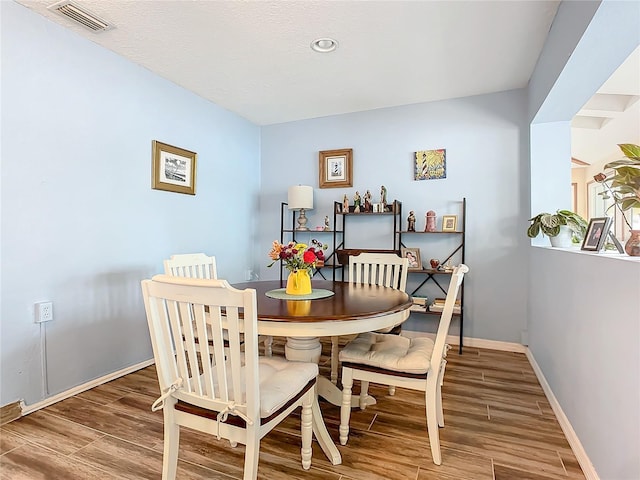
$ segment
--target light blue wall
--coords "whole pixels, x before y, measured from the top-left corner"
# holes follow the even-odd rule
[[[28,405],[43,399],[41,355],[45,332],[49,392],[53,394],[152,357],[139,285],[140,280],[161,271],[161,260],[172,254],[201,251],[219,255],[218,270],[231,280],[243,280],[246,268],[251,265],[252,240],[259,185],[259,128],[14,3],[2,0],[2,59],[1,270],[1,405],[23,398]],[[151,142],[155,139],[198,152],[196,197],[150,189]],[[55,319],[40,330],[33,317],[33,302],[53,300]],[[219,254],[228,252],[244,252],[240,257]]]
[[[260,243],[263,255],[261,278],[276,278],[279,271],[266,268],[271,241],[280,237],[279,203],[287,200],[287,188],[298,183],[314,186],[315,207],[308,215],[312,226],[321,225],[325,215],[331,215],[333,202],[348,193],[350,200],[357,189],[362,193],[369,188],[377,201],[381,184],[387,186],[389,200],[398,199],[403,203],[403,230],[409,210],[416,211],[418,229],[424,229],[424,214],[432,208],[438,215],[458,213],[459,201],[466,196],[468,204],[467,219],[467,260],[472,272],[465,278],[466,318],[463,334],[469,337],[518,342],[526,321],[526,275],[511,273],[525,271],[527,238],[525,233],[528,210],[521,188],[527,177],[527,160],[526,96],[524,91],[511,91],[498,94],[378,110],[263,127],[262,142],[261,212],[259,230],[264,234]],[[352,147],[354,157],[353,188],[318,189],[318,151]],[[359,218],[349,217],[347,247],[392,248],[392,224],[388,217]],[[413,181],[413,155],[416,150],[445,148],[447,156],[447,178],[442,180]],[[439,256],[444,247],[439,242],[415,236],[406,238],[406,245],[420,247],[423,261]],[[413,315],[406,327],[411,330],[432,329],[430,317]],[[418,278],[411,274],[409,289]],[[458,328],[454,323],[452,334]]]
[[[571,253],[533,247],[529,249],[530,273],[529,302],[529,347],[599,476],[602,480],[637,480],[640,476],[640,322],[640,261],[618,260],[601,255]],[[532,209],[549,205],[548,188],[566,192],[567,198],[554,196],[560,209],[569,201],[567,174],[558,175],[545,153],[555,149],[565,155],[570,141],[568,127],[569,120],[640,43],[640,2],[605,1],[593,15],[595,2],[562,2],[530,85],[530,117],[537,121],[532,130]],[[566,55],[571,54],[566,63],[555,62],[559,54]]]

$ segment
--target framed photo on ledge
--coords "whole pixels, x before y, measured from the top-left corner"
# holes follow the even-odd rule
[[[612,219],[609,217],[600,217],[596,218],[591,218],[582,244],[581,249],[582,250],[599,252],[602,248],[608,236]]]
[[[191,195],[195,195],[196,174],[196,162],[197,154],[193,152],[157,141],[153,139],[152,146],[152,188],[155,189],[187,194]]]
[[[442,220],[442,231],[445,232],[455,232],[457,227],[457,215],[443,215]]]
[[[342,149],[338,150],[319,151],[319,188],[333,188],[352,187],[353,155],[352,149]]]
[[[401,257],[409,259],[408,266],[408,271],[417,271],[422,270],[422,264],[420,256],[420,252],[419,248],[409,248],[401,247]]]

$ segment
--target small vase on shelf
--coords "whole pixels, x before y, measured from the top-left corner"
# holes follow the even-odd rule
[[[625,252],[630,256],[640,256],[640,230],[630,230],[631,235],[625,244]]]
[[[295,271],[290,272],[287,280],[286,293],[290,295],[306,295],[311,294],[312,290],[311,283],[311,279],[308,270],[304,269],[300,269]]]

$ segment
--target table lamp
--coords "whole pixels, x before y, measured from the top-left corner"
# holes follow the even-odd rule
[[[310,186],[297,185],[288,188],[288,209],[291,210],[300,212],[299,216],[297,220],[298,226],[295,230],[304,231],[310,230],[306,227],[307,219],[304,210],[313,209],[313,188]]]

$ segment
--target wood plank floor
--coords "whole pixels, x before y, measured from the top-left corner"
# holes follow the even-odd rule
[[[440,430],[443,463],[439,467],[432,463],[427,435],[423,396],[417,392],[397,388],[396,396],[389,396],[386,387],[372,385],[370,390],[379,403],[363,411],[353,410],[348,446],[338,446],[344,460],[341,465],[332,466],[314,441],[311,470],[302,471],[299,452],[299,416],[292,416],[264,438],[260,446],[259,479],[361,480],[433,480],[516,480],[585,479],[531,367],[523,354],[466,347],[462,356],[453,348],[449,353],[443,393],[446,427]],[[159,479],[161,474],[163,439],[162,412],[150,412],[150,406],[159,394],[155,372],[152,366],[77,395],[0,427],[0,480],[62,479],[66,480]],[[178,479],[242,479],[244,445],[231,448],[228,442],[218,441],[214,437],[182,429]],[[321,406],[330,435],[338,443],[339,408],[322,401]],[[329,343],[325,343],[321,360],[321,373],[329,375]],[[274,354],[283,354],[283,339],[274,339]]]

